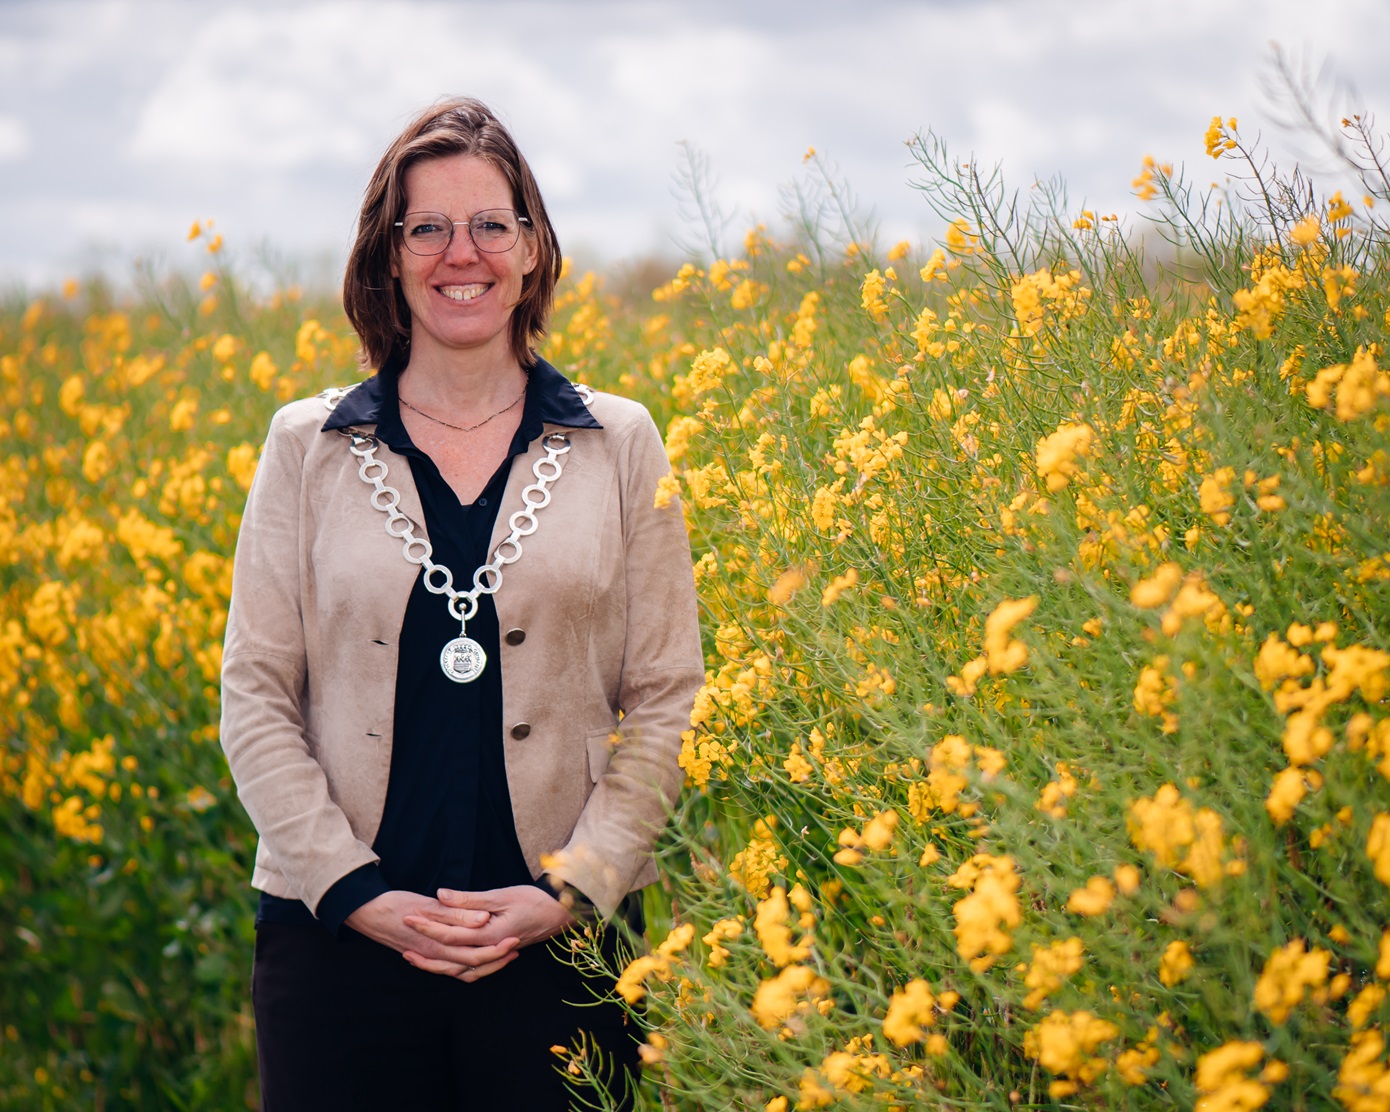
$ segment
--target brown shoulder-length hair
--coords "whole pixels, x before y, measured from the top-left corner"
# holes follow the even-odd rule
[[[344,309],[361,342],[363,363],[370,367],[400,369],[408,360],[412,314],[390,269],[401,244],[394,225],[405,212],[405,174],[412,165],[432,159],[462,154],[483,159],[501,172],[510,185],[515,210],[531,222],[523,234],[534,236],[538,254],[536,265],[523,279],[521,295],[510,319],[510,348],[523,367],[535,362],[534,344],[545,335],[562,266],[559,244],[533,174],[509,133],[487,106],[474,98],[445,99],[419,114],[387,148],[367,186],[344,279],[343,296]]]

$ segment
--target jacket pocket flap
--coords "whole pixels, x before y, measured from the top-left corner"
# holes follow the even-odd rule
[[[589,771],[592,781],[596,784],[607,769],[614,747],[618,742],[619,736],[615,727],[588,736],[586,740]]]

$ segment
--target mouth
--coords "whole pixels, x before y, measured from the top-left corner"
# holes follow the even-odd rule
[[[450,300],[461,302],[471,301],[484,294],[491,288],[491,284],[481,283],[462,285],[448,285],[437,287],[438,292]]]

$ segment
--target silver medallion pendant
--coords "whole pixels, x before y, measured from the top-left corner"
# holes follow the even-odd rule
[[[441,669],[448,678],[457,683],[466,683],[471,682],[481,675],[485,668],[487,661],[486,653],[479,643],[465,636],[460,636],[447,643],[441,651],[440,660]]]

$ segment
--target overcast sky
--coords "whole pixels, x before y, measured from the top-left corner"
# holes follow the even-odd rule
[[[1281,151],[1290,143],[1271,128],[1262,84],[1274,41],[1356,83],[1368,108],[1390,112],[1390,4],[1383,0],[892,0],[676,3],[659,0],[514,0],[510,2],[166,0],[0,0],[0,288],[51,284],[99,265],[120,278],[138,253],[170,265],[201,265],[184,237],[191,220],[214,217],[234,257],[248,266],[259,244],[330,276],[346,251],[363,185],[383,148],[415,111],[444,93],[479,95],[508,123],[534,167],[566,251],[591,260],[678,253],[672,242],[690,235],[671,187],[685,141],[709,158],[723,208],[735,214],[731,248],[755,217],[776,225],[782,187],[806,172],[801,156],[815,145],[877,216],[885,240],[925,239],[939,230],[911,184],[915,171],[904,141],[930,127],[960,153],[1002,163],[1014,184],[1061,173],[1075,198],[1102,210],[1135,211],[1130,185],[1145,154],[1186,165],[1200,182],[1220,174],[1202,152],[1202,134],[1212,114],[1240,116],[1243,131],[1264,127]]]

